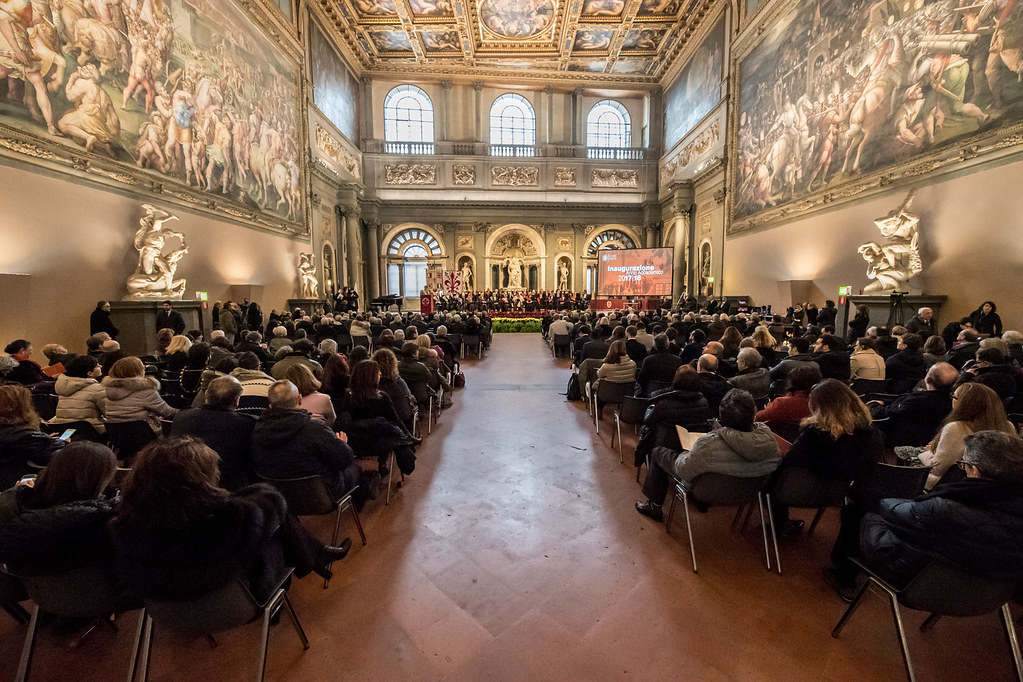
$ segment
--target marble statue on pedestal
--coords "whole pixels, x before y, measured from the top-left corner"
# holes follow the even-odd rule
[[[918,229],[919,217],[908,212],[916,191],[912,190],[899,208],[892,210],[887,216],[873,220],[887,241],[882,244],[870,242],[861,245],[857,250],[867,263],[867,275],[872,281],[863,289],[864,293],[882,293],[906,290],[908,280],[922,271],[922,263],[919,251],[919,238]]]
[[[165,228],[165,223],[174,220],[178,217],[150,204],[143,204],[143,208],[146,212],[139,222],[140,226],[135,235],[133,245],[139,252],[139,260],[136,270],[127,280],[128,298],[141,299],[181,299],[184,294],[186,279],[174,279],[178,263],[189,249],[182,233]],[[177,239],[180,247],[163,253],[168,239]]]
[[[505,266],[508,276],[508,281],[507,288],[512,289],[522,289],[522,275],[523,259],[516,257],[505,258]]]
[[[298,271],[301,285],[300,292],[300,297],[308,299],[318,299],[318,280],[315,273],[315,267],[314,263],[315,257],[312,253],[300,253],[299,258]]]
[[[570,269],[567,260],[563,259],[559,262],[558,271],[558,291],[570,291],[569,283],[570,273]]]
[[[473,271],[470,263],[467,259],[463,264],[461,269],[462,279],[463,291],[473,291]]]

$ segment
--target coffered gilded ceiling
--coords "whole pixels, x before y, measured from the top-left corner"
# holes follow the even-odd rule
[[[643,83],[657,83],[713,0],[319,0],[320,6],[365,70],[374,74],[421,74],[486,76]]]

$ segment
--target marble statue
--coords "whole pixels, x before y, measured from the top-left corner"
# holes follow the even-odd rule
[[[558,271],[559,275],[558,286],[558,291],[570,291],[569,282],[570,271],[567,260],[560,260]]]
[[[318,299],[318,280],[316,276],[314,262],[316,257],[311,253],[300,253],[299,258],[298,271],[301,285],[300,292],[300,297],[308,299]]]
[[[466,259],[461,269],[463,289],[465,291],[473,291],[473,271],[470,262]]]
[[[523,288],[522,281],[522,271],[523,263],[522,258],[514,257],[512,258],[506,258],[504,264],[508,274],[508,283],[507,288],[512,289],[519,289]]]
[[[912,189],[900,207],[891,211],[886,216],[873,220],[886,241],[882,244],[871,242],[863,244],[858,248],[858,252],[867,263],[867,275],[872,281],[863,289],[864,293],[881,293],[906,290],[908,280],[923,270],[919,250],[919,238],[918,229],[919,217],[908,212],[916,191]]]
[[[142,204],[146,213],[139,221],[140,226],[135,235],[133,245],[139,252],[139,258],[136,270],[127,280],[126,284],[130,298],[141,299],[182,299],[186,285],[186,279],[174,279],[179,261],[189,250],[183,234],[166,228],[165,223],[179,218],[150,204]],[[177,239],[180,246],[164,254],[168,239]]]

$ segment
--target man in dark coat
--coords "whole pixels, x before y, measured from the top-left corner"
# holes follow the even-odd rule
[[[906,327],[909,332],[920,335],[923,340],[937,334],[936,323],[933,317],[933,310],[928,307],[923,307],[918,310],[917,314],[906,323]]]
[[[676,355],[672,354],[669,349],[668,337],[664,334],[657,334],[654,338],[653,351],[643,359],[637,378],[640,386],[642,395],[649,395],[648,389],[651,381],[666,383],[672,382],[678,368],[683,364],[681,359]]]
[[[723,397],[732,387],[724,377],[717,373],[718,365],[718,359],[715,355],[705,354],[698,359],[697,368],[701,385],[701,392],[707,400],[713,416],[717,415],[719,405]]]
[[[848,383],[850,377],[850,357],[848,352],[842,349],[842,341],[835,336],[830,334],[823,334],[818,341],[813,359],[819,365],[823,379],[832,378]]]
[[[929,369],[925,378],[926,390],[910,392],[899,397],[887,405],[877,401],[868,402],[875,424],[884,434],[886,447],[907,446],[922,446],[928,443],[940,427],[943,420],[952,409],[951,392],[959,374],[947,363],[937,363]]]
[[[961,370],[965,364],[971,360],[975,359],[976,352],[980,349],[980,338],[978,333],[975,329],[969,328],[964,328],[959,333],[954,344],[951,348],[946,356],[946,361],[958,370]]]
[[[105,332],[112,338],[116,340],[120,330],[113,324],[110,318],[111,314],[111,309],[110,302],[104,300],[98,302],[95,309],[90,316],[90,335],[101,332]]]
[[[866,514],[861,527],[861,550],[864,563],[897,587],[904,586],[930,562],[939,557],[961,566],[972,573],[982,577],[1016,579],[1023,571],[1023,547],[1018,540],[1023,534],[1023,440],[1010,434],[991,431],[981,431],[966,437],[966,448],[962,459],[967,478],[957,482],[939,485],[930,493],[914,500],[885,499],[881,501],[879,513]]]
[[[259,419],[254,427],[252,441],[252,455],[256,474],[270,478],[295,478],[319,474],[338,498],[359,483],[361,470],[354,458],[354,453],[340,434],[336,434],[328,424],[311,418],[310,414],[301,408],[301,396],[294,384],[286,380],[273,383],[268,392],[270,407]],[[361,488],[356,493],[366,494]]]
[[[174,310],[171,301],[167,300],[162,303],[162,310],[156,315],[156,330],[158,333],[161,329],[168,328],[172,329],[175,335],[179,335],[183,333],[185,329],[185,323],[181,314]]]
[[[243,390],[241,383],[233,376],[221,376],[210,382],[205,394],[206,404],[199,408],[179,411],[173,421],[171,436],[194,436],[203,441],[220,456],[221,486],[232,491],[238,490],[254,480],[251,450],[252,433],[256,422],[253,418],[235,411]]]
[[[886,359],[885,364],[885,375],[888,391],[892,393],[899,394],[910,392],[925,375],[927,370],[926,363],[922,350],[923,339],[920,335],[910,332],[901,336],[898,341],[898,352]]]

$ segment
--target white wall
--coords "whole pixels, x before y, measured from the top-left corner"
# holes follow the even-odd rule
[[[296,265],[298,251],[308,251],[307,244],[193,214],[150,198],[131,198],[20,169],[0,166],[3,210],[0,214],[0,273],[28,273],[31,277],[27,300],[12,300],[10,293],[0,289],[0,340],[4,344],[17,337],[26,337],[38,347],[50,342],[61,342],[73,350],[82,351],[89,331],[89,316],[98,299],[120,300],[126,293],[124,283],[138,262],[132,243],[145,200],[180,216],[173,228],[185,233],[190,252],[180,262],[177,275],[188,279],[186,298],[194,298],[194,291],[208,291],[211,301],[227,298],[231,285],[249,284],[262,285],[264,300],[258,301],[267,313],[274,307],[282,309],[286,299],[295,296],[297,284]]]
[[[1021,161],[934,183],[921,183],[910,211],[920,216],[920,235],[924,272],[910,282],[912,292],[949,296],[941,317],[943,321],[971,313],[983,300],[994,300],[1007,329],[1023,329],[1023,298],[1020,294],[1020,284],[1023,279],[1023,216],[1019,210]],[[881,241],[880,234],[872,220],[899,206],[908,192],[908,187],[755,233],[733,237],[726,241],[722,292],[728,295],[750,294],[758,305],[788,306],[792,303],[779,281],[810,280],[829,298],[836,299],[839,285],[852,284],[856,293],[868,283],[865,264],[855,249],[867,241]]]

